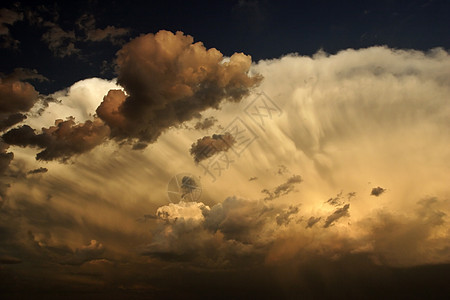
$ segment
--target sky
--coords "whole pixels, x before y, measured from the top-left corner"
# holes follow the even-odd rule
[[[176,299],[254,299],[330,299],[406,299],[443,298],[449,292],[450,265],[450,29],[448,1],[178,1],[164,2],[138,1],[3,1],[0,8],[0,293],[6,299]]]

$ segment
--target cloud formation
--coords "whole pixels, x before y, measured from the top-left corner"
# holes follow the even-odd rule
[[[377,197],[386,191],[384,188],[377,186],[379,187],[372,188],[371,192],[371,196],[372,195]]]
[[[241,53],[234,53],[228,62],[223,62],[223,55],[216,49],[206,49],[201,42],[194,43],[193,38],[180,32],[174,33],[162,30],[155,34],[149,34],[138,37],[124,46],[117,54],[117,61],[118,83],[124,87],[126,93],[115,92],[108,94],[97,110],[97,114],[111,129],[112,137],[118,140],[130,139],[134,138],[146,143],[152,143],[167,129],[192,119],[200,112],[208,108],[218,108],[223,99],[236,103],[249,93],[250,89],[258,84],[261,80],[261,76],[249,76],[248,72],[251,65],[251,58]]]
[[[20,42],[16,40],[10,35],[9,26],[13,25],[15,22],[23,20],[23,14],[19,12],[5,8],[0,8],[0,42],[1,40],[0,46],[3,48],[17,48],[19,43]]]
[[[190,149],[190,153],[193,157],[195,162],[198,163],[203,160],[207,159],[221,152],[225,152],[229,150],[233,146],[236,141],[234,137],[228,132],[224,134],[214,134],[211,136],[206,136],[202,138],[197,140],[196,142],[192,144]]]
[[[109,135],[109,129],[102,121],[97,118],[93,121],[87,120],[86,122],[77,124],[72,117],[65,121],[59,119],[55,121],[55,125],[48,128],[43,128],[42,133],[38,134],[29,126],[25,125],[11,130],[3,135],[3,140],[10,145],[24,146],[32,146],[46,149],[36,154],[36,159],[47,161],[57,159],[64,161],[74,155],[86,152],[103,143]]]
[[[296,185],[302,182],[302,179],[300,175],[293,175],[284,183],[276,187],[271,191],[267,190],[269,189],[264,189],[260,192],[267,194],[267,197],[264,198],[264,200],[272,200],[280,197],[281,196],[286,195],[291,192],[294,191],[295,185]]]

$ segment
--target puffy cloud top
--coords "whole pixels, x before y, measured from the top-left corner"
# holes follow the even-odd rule
[[[112,136],[118,140],[136,138],[143,142],[154,142],[164,130],[191,119],[200,112],[208,108],[218,108],[220,103],[224,99],[230,101],[237,102],[249,93],[249,89],[261,82],[261,76],[249,76],[248,72],[251,65],[251,57],[240,53],[233,54],[228,62],[223,62],[223,55],[216,49],[206,49],[201,42],[194,43],[193,37],[179,32],[159,31],[158,33],[143,35],[126,44],[118,53],[117,61],[118,83],[125,88],[126,93],[115,91],[109,92],[97,110],[98,115],[112,128]]]

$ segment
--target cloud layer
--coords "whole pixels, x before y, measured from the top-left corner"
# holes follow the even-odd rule
[[[21,123],[35,146],[40,147],[41,140],[51,141],[55,148],[47,148],[49,157],[64,158],[59,153],[78,154],[90,148],[70,164],[47,161],[44,170],[34,159],[34,150],[2,144],[4,165],[11,186],[2,207],[0,222],[0,254],[8,271],[20,277],[38,281],[43,270],[61,286],[95,290],[98,286],[151,292],[180,290],[188,293],[205,281],[212,290],[226,291],[224,285],[269,295],[306,295],[327,297],[352,295],[358,297],[369,291],[378,296],[380,285],[393,292],[417,293],[426,285],[443,292],[450,259],[448,162],[450,158],[449,54],[440,48],[425,53],[411,50],[395,50],[384,47],[342,51],[333,56],[319,51],[314,57],[291,55],[250,65],[244,55],[237,55],[233,64],[225,65],[214,50],[207,50],[183,34],[164,33],[139,38],[125,47],[120,56],[119,81],[126,89],[98,80],[81,83],[87,91],[103,85],[98,100],[78,105],[81,93],[73,86],[61,103],[50,103],[47,114],[30,116]],[[205,118],[215,116],[218,128],[225,128],[237,118],[258,138],[241,152],[227,151],[228,164],[211,157],[213,166],[196,164],[189,151],[193,143],[204,138],[204,133],[194,129],[200,111]],[[202,197],[196,202],[167,203],[167,183],[178,173],[190,173],[201,179]],[[245,89],[235,93],[230,89],[230,101],[203,106],[189,98],[198,93],[208,95],[211,91],[201,75],[213,76],[212,85],[220,86],[237,71]],[[95,134],[91,140],[77,139],[78,135],[88,136],[84,130],[96,128],[95,124],[110,127],[114,140],[125,141],[129,138],[152,144],[141,151],[132,151],[129,145],[100,141]],[[281,109],[281,115],[269,117],[257,93],[252,93],[250,88],[256,81],[250,73],[262,74],[259,88]],[[203,62],[204,56],[219,64],[203,71],[195,59],[198,55]],[[186,108],[183,98],[193,102],[192,111],[177,116],[175,107]],[[259,109],[264,124],[246,114],[254,105]],[[52,126],[54,120],[67,118],[76,111],[81,125],[70,119]],[[168,68],[167,77],[149,77],[160,68]],[[174,48],[173,52],[159,45],[158,38]],[[139,72],[129,75],[138,64],[143,66]],[[101,101],[97,119],[91,116]],[[30,128],[45,127],[42,133]],[[145,95],[154,102],[144,102]],[[177,125],[186,120],[186,127]],[[213,181],[208,172],[215,172]],[[15,108],[11,113],[23,113]],[[227,98],[222,89],[219,94]]]

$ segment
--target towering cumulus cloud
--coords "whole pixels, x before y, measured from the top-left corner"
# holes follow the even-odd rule
[[[124,87],[125,92],[114,90],[110,91],[97,110],[98,115],[111,129],[112,136],[118,140],[135,138],[142,142],[150,143],[155,141],[163,131],[170,127],[191,119],[200,112],[208,108],[218,108],[220,103],[224,99],[234,102],[238,102],[249,93],[249,89],[261,82],[261,76],[249,76],[248,72],[251,65],[251,57],[240,53],[234,53],[228,62],[224,62],[224,57],[219,51],[213,48],[207,50],[201,42],[193,43],[193,37],[185,35],[181,32],[174,33],[166,31],[159,31],[159,33],[140,36],[123,47],[118,53],[117,61],[118,69],[118,83]]]

